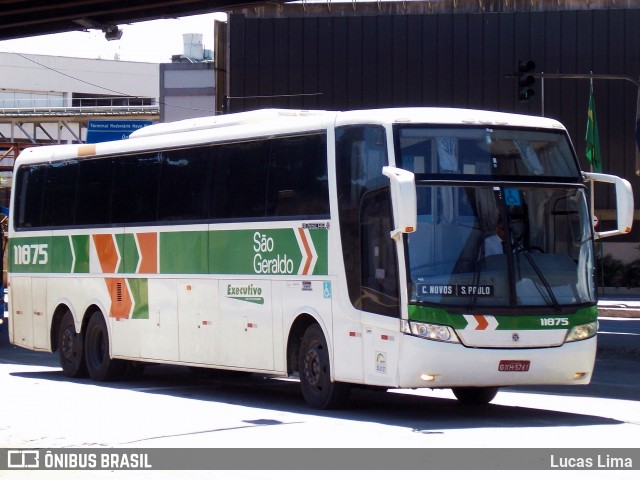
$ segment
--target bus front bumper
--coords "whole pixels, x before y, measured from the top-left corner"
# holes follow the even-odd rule
[[[399,351],[398,387],[403,388],[433,388],[532,385],[575,385],[586,384],[590,382],[594,366],[597,346],[596,337],[585,340],[567,343],[559,347],[537,348],[470,348],[457,344],[432,341],[408,335],[401,335],[402,344]]]

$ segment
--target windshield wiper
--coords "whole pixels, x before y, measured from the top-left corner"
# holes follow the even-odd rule
[[[521,240],[517,240],[514,244],[514,254],[522,253],[530,264],[538,277],[541,281],[545,288],[553,305],[556,310],[560,311],[561,309],[560,305],[554,294],[552,289],[546,278],[534,260],[529,252],[523,244]]]
[[[481,266],[481,262],[486,258],[485,251],[484,242],[484,238],[481,236],[478,241],[478,242],[475,254],[476,259],[475,264],[473,282],[473,291],[469,302],[467,308],[470,313],[474,311],[476,305],[478,294],[480,278]]]

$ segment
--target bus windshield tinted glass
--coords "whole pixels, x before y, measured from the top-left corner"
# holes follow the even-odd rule
[[[430,303],[470,308],[483,307],[554,307],[579,305],[594,302],[592,241],[585,193],[582,188],[548,187],[418,185],[418,223],[416,232],[407,235],[410,277],[410,302],[415,303]]]
[[[429,178],[439,177],[443,175],[483,177],[488,178],[542,177],[575,181],[580,179],[580,171],[566,134],[560,131],[488,128],[489,127],[453,127],[403,126],[395,126],[398,163],[398,167],[414,172],[418,177]]]

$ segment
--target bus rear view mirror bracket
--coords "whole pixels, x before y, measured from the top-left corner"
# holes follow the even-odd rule
[[[402,233],[411,233],[416,230],[417,220],[417,204],[416,197],[415,178],[412,172],[402,169],[394,167],[385,166],[382,170],[383,175],[390,179],[390,187],[395,229],[390,234],[395,241]]]
[[[632,187],[627,180],[616,176],[606,174],[591,172],[582,172],[586,181],[608,183],[615,185],[616,203],[616,209],[617,229],[603,232],[594,232],[597,238],[603,238],[615,235],[630,233],[632,225],[634,212],[633,207],[634,204]]]

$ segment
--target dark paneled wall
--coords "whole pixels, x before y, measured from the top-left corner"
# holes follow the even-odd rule
[[[506,76],[514,73],[519,60],[534,60],[538,72],[630,75],[636,79],[640,73],[640,9],[580,10],[537,12],[415,14],[337,15],[249,18],[239,14],[230,15],[230,111],[270,107],[340,110],[397,106],[448,106],[477,108],[540,115],[542,111],[541,81],[537,81],[535,98],[526,104],[517,101],[516,79]],[[635,124],[637,89],[631,82],[596,80],[594,86],[603,160],[603,171],[628,178],[640,198],[640,183],[635,174]],[[589,87],[589,80],[559,80],[545,79],[544,115],[559,119],[568,128],[579,156],[583,159]],[[596,207],[613,208],[612,199],[602,197]],[[584,170],[590,169],[585,160],[581,160]]]

